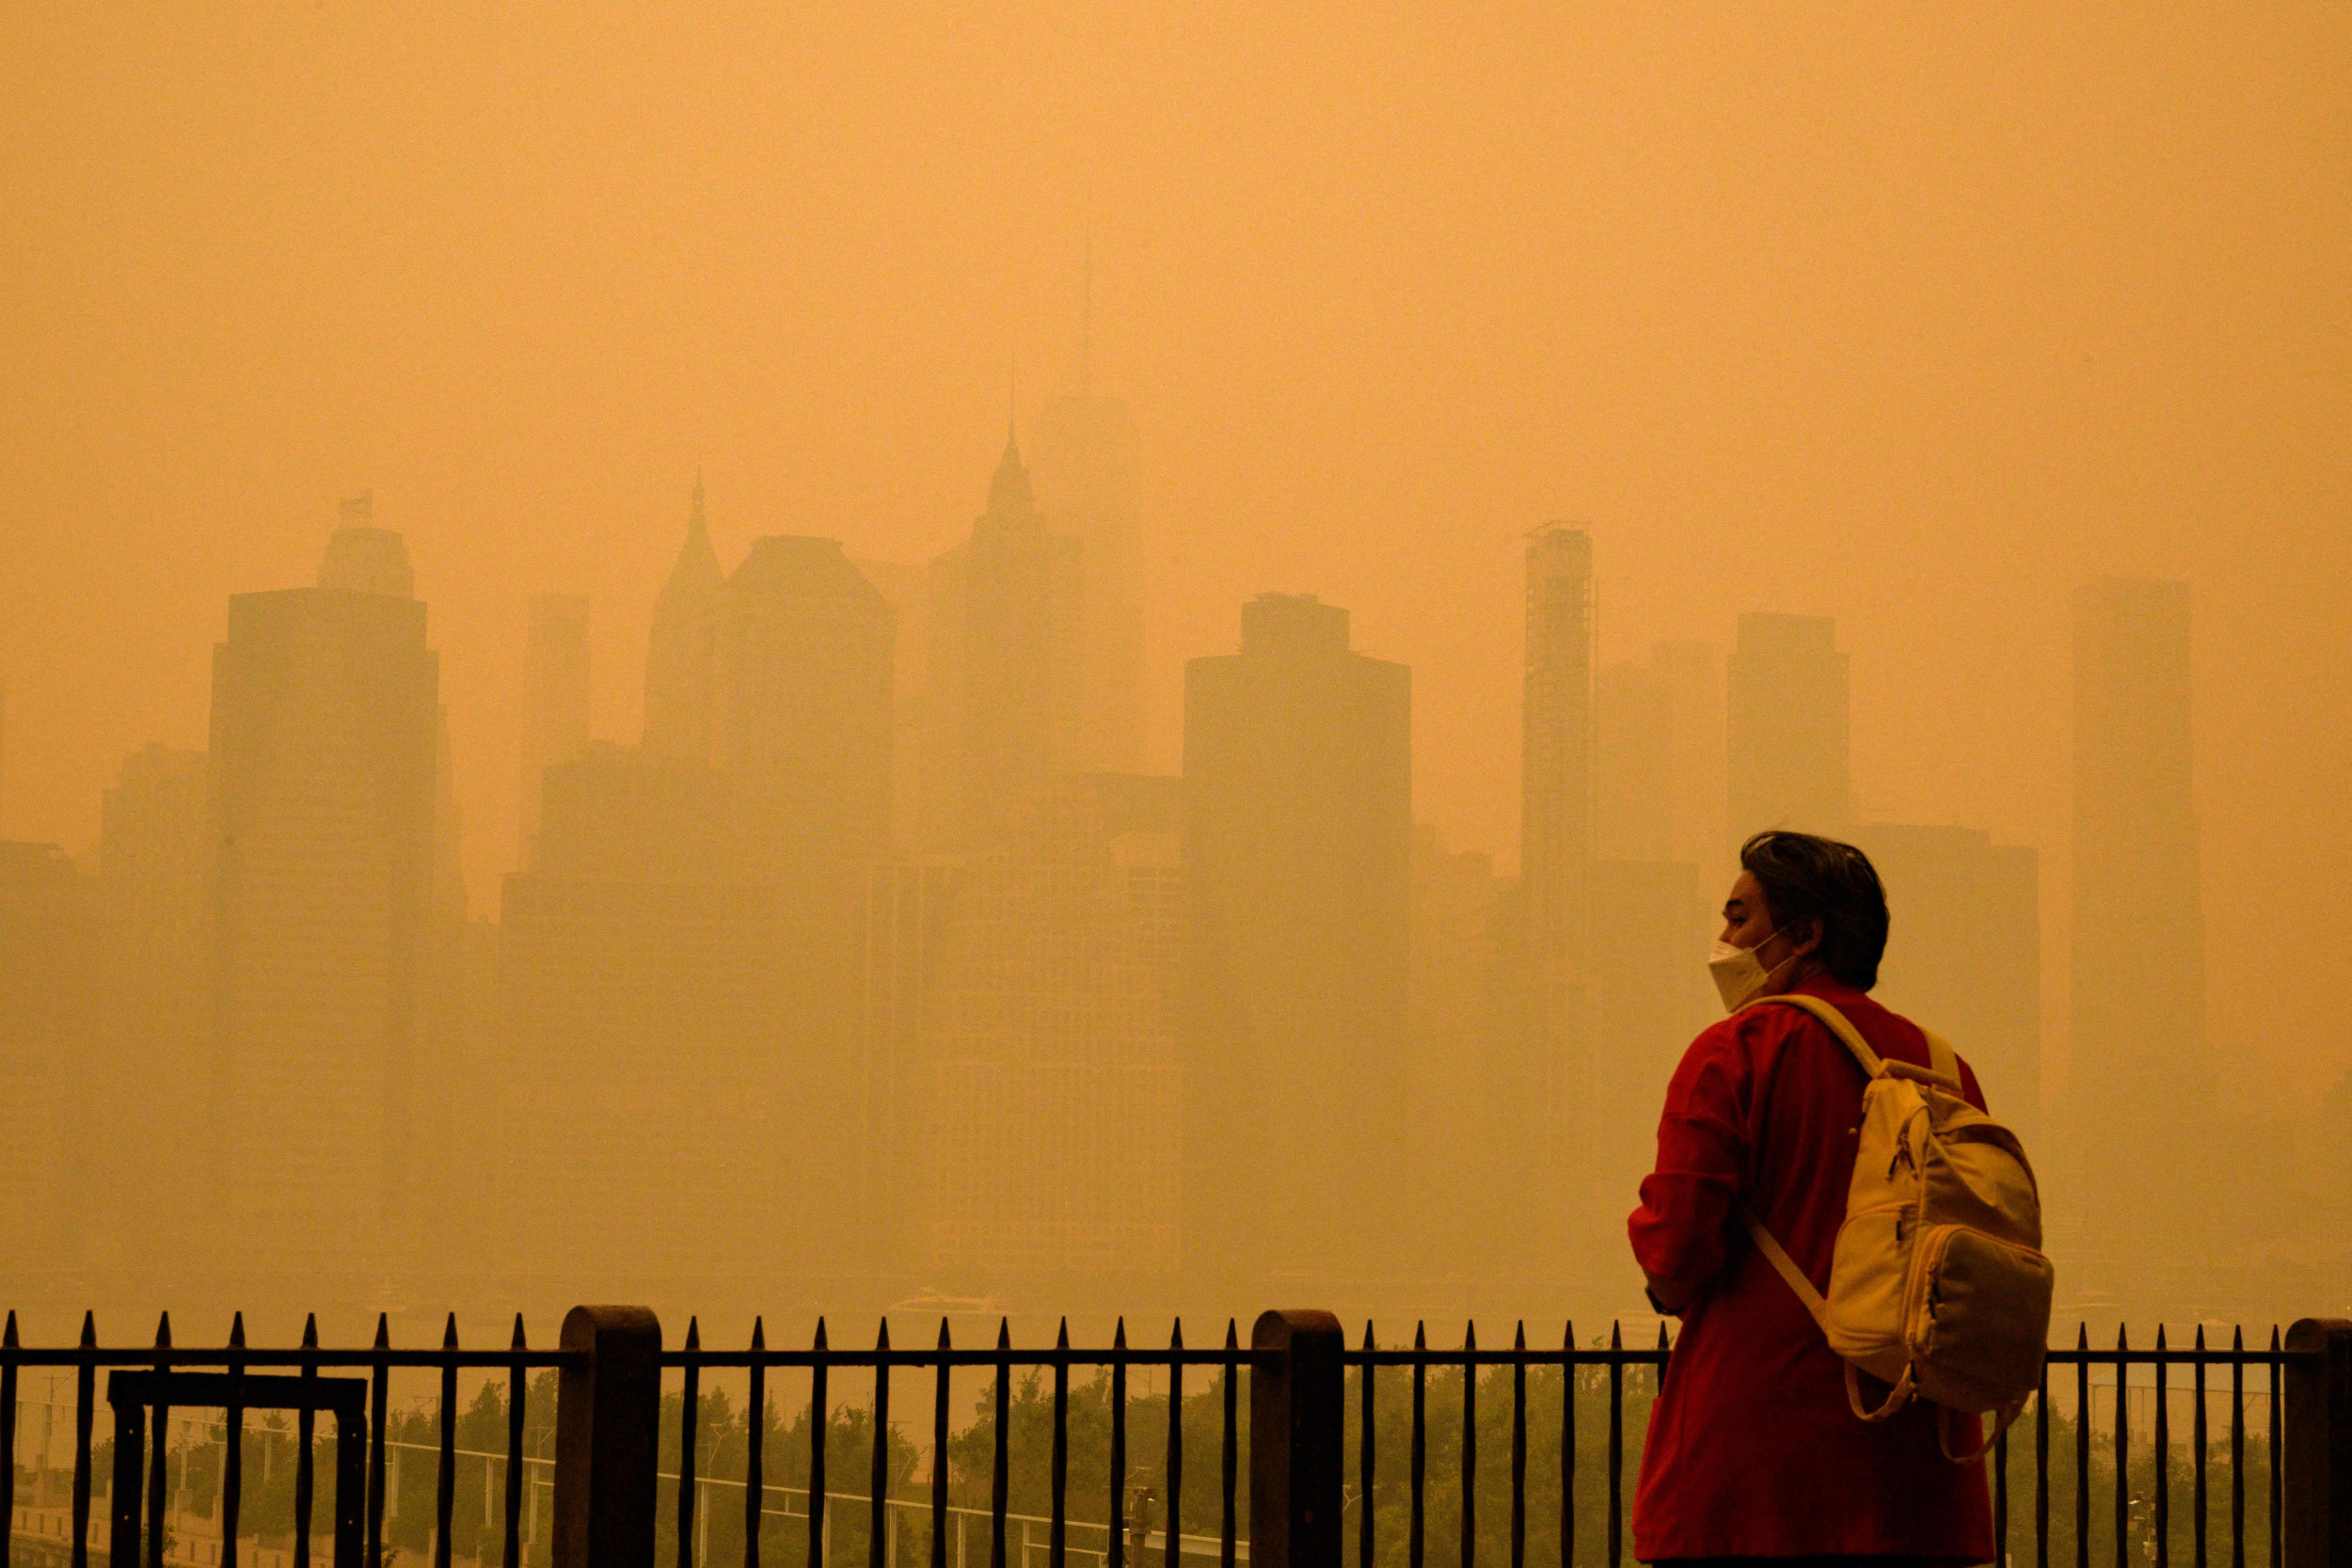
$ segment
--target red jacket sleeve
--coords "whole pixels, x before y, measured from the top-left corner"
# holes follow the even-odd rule
[[[1729,1020],[1702,1033],[1687,1050],[1670,1083],[1659,1130],[1656,1169],[1640,1184],[1641,1204],[1629,1219],[1632,1248],[1645,1274],[1669,1283],[1674,1295],[1692,1294],[1719,1271],[1730,1256],[1727,1227],[1749,1164],[1755,1037],[1772,1025],[1772,1009]]]

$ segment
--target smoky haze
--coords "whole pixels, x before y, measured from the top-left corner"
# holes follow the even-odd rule
[[[2352,1293],[2352,1053],[2338,893],[2352,866],[2352,445],[2351,20],[2331,7],[2163,16],[1996,7],[1407,11],[1234,6],[403,14],[319,7],[10,13],[0,19],[0,1283],[58,1332],[80,1307],[558,1307],[586,1298],[850,1311],[934,1297],[1030,1309],[1251,1311],[1278,1294],[1359,1310],[1601,1315],[1642,1307],[1623,1232],[1667,1070],[1713,1009],[1703,961],[1740,837],[1776,825],[1851,836],[1886,873],[1895,922],[1882,997],[1952,1037],[2043,1170],[2066,1313],[2302,1315]]]

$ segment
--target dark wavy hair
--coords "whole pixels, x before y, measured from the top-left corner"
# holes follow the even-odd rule
[[[1783,831],[1766,831],[1750,837],[1740,848],[1740,863],[1760,886],[1775,929],[1786,930],[1818,920],[1821,936],[1816,954],[1837,981],[1864,992],[1873,989],[1889,935],[1890,918],[1882,881],[1866,855],[1854,846],[1815,835]]]

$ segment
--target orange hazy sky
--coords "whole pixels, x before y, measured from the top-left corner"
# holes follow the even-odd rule
[[[308,582],[343,491],[372,486],[379,521],[407,535],[443,664],[476,910],[515,861],[520,648],[530,594],[593,594],[598,733],[634,738],[646,615],[701,468],[723,558],[764,532],[837,534],[859,555],[922,560],[969,527],[1001,437],[1010,366],[1023,409],[1075,382],[1083,232],[1093,209],[1095,386],[1130,399],[1146,445],[1154,755],[1173,768],[1182,659],[1232,647],[1239,601],[1267,588],[1314,592],[1353,609],[1358,646],[1415,667],[1418,815],[1508,860],[1516,840],[1519,534],[1557,515],[1596,529],[1606,657],[1672,636],[1727,641],[1741,609],[1836,614],[1853,664],[1856,793],[1874,816],[1973,824],[2045,850],[2053,1026],[2062,1025],[2069,589],[2096,572],[2192,580],[2214,1036],[2225,1060],[2278,1069],[2298,1093],[2352,1063],[2340,894],[2352,871],[2352,13],[2340,7],[913,5],[890,7],[309,6],[10,8],[0,13],[0,834],[87,845],[119,758],[147,740],[204,744],[210,657],[230,593]]]

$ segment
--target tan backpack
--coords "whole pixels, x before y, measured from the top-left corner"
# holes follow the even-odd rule
[[[2039,1191],[2019,1139],[1963,1099],[1957,1057],[1947,1042],[1929,1032],[1932,1069],[1881,1059],[1839,1009],[1817,997],[1788,993],[1758,1000],[1801,1006],[1835,1031],[1867,1074],[1845,1218],[1837,1234],[1826,1300],[1745,1204],[1740,1213],[1758,1248],[1800,1297],[1845,1364],[1847,1389],[1854,1415],[1871,1422],[1889,1418],[1917,1395],[1960,1415],[1997,1414],[1994,1436],[2015,1419],[2042,1376],[2055,1273],[2042,1251]],[[1891,1385],[1888,1398],[1873,1411],[1863,1405],[1857,1368]],[[1982,1454],[1990,1436],[1955,1454],[1943,1420],[1938,1434],[1947,1456],[1963,1463]]]

